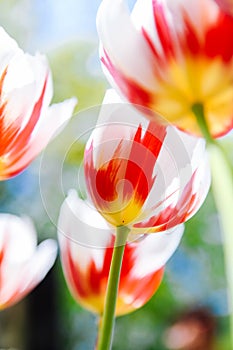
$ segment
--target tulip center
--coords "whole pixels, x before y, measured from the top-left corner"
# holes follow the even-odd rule
[[[210,129],[211,135],[218,135],[232,123],[233,84],[233,61],[229,63],[224,62],[218,57],[210,59],[201,57],[187,57],[183,62],[175,61],[168,62],[166,74],[160,80],[156,88],[153,108],[170,121],[183,128],[191,131],[200,136],[200,129],[192,110],[192,108],[198,100],[205,110],[206,122]]]

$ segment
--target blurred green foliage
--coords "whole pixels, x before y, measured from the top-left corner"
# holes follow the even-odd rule
[[[54,102],[57,102],[75,95],[78,99],[78,103],[75,112],[92,107],[101,103],[107,84],[105,80],[98,73],[100,70],[100,64],[97,59],[98,52],[98,48],[96,44],[81,42],[83,43],[73,43],[52,51],[49,55],[49,61],[53,73],[55,90],[54,95]]]

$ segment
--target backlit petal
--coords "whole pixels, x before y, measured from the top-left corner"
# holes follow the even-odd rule
[[[24,53],[10,37],[0,27],[0,36],[5,44],[5,46],[0,48],[0,136],[1,140],[0,151],[0,181],[9,178],[17,174],[27,166],[49,142],[51,137],[58,133],[62,123],[70,118],[75,104],[74,99],[49,107],[53,92],[52,79],[50,70],[45,56],[38,54],[34,56]]]
[[[233,34],[233,16],[230,16],[224,11],[212,0],[201,1],[167,0],[138,0],[130,16],[126,8],[125,1],[117,0],[104,0],[100,6],[99,14],[97,22],[101,44],[101,58],[104,70],[112,85],[130,102],[136,105],[140,105],[160,114],[175,125],[187,131],[200,136],[201,132],[192,110],[194,104],[199,103],[203,105],[207,124],[213,137],[218,137],[227,133],[233,127],[233,48],[231,38]],[[130,27],[129,33],[137,33],[137,40],[131,40],[121,28]],[[107,33],[111,33],[114,40],[110,43],[111,36]],[[146,48],[142,49],[142,40]],[[124,49],[120,50],[120,42]],[[151,111],[147,116],[151,118]]]
[[[113,228],[110,228],[96,210],[87,206],[86,202],[78,198],[77,194],[72,190],[61,207],[58,226],[58,232],[62,263],[64,273],[68,286],[76,301],[86,308],[96,313],[102,313],[103,311],[107,282],[112,254],[114,241]],[[183,227],[182,225],[173,230],[159,234],[149,236],[145,235],[134,241],[128,242],[126,246],[123,261],[117,303],[116,314],[120,315],[131,312],[145,304],[157,290],[161,281],[163,274],[164,266],[176,249],[179,243],[183,233]],[[101,229],[105,226],[105,230]]]
[[[46,240],[36,247],[37,242],[35,229],[31,221],[27,218],[20,218],[16,216],[8,214],[0,214],[0,282],[1,286],[0,293],[0,309],[8,307],[20,300],[32,290],[45,276],[54,263],[57,252],[57,246],[55,240]]]

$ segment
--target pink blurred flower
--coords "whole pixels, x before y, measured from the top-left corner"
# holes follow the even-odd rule
[[[97,18],[97,24],[101,45],[101,58],[105,72],[111,83],[132,104],[145,106],[150,110],[158,113],[169,121],[182,129],[197,135],[201,134],[196,118],[192,110],[198,103],[204,107],[206,121],[211,134],[215,137],[226,134],[233,126],[233,47],[232,43],[233,31],[233,17],[224,12],[213,0],[197,0],[193,1],[181,0],[137,0],[131,15],[124,0],[102,0]],[[157,118],[151,112],[148,117]]]
[[[45,56],[38,54],[34,56],[25,53],[20,49],[15,41],[5,32],[3,28],[0,28],[0,134],[0,181],[9,178],[17,174],[25,168],[38,154],[48,143],[53,136],[58,132],[61,127],[71,116],[76,102],[75,98],[53,105],[49,107],[53,92],[51,73]]]
[[[109,272],[114,242],[114,229],[110,228],[100,214],[94,209],[89,206],[88,203],[78,198],[76,192],[72,189],[61,208],[58,226],[62,265],[67,284],[76,301],[86,308],[95,313],[102,314],[103,310]],[[176,249],[182,236],[184,227],[181,225],[171,232],[165,232],[147,236],[143,235],[138,240],[129,242],[126,244],[120,280],[116,311],[116,315],[120,315],[128,313],[144,305],[152,296],[157,290],[161,282],[164,270],[164,266]]]
[[[114,91],[110,90],[106,95],[96,127],[92,133],[86,146],[84,158],[85,179],[90,200],[105,219],[113,226],[128,226],[132,232],[139,232],[146,233],[166,230],[184,222],[194,215],[202,204],[208,192],[210,184],[210,174],[205,147],[205,142],[201,139],[189,136],[173,127],[156,122],[150,122],[129,105],[123,104]]]
[[[24,297],[41,282],[54,263],[57,252],[57,246],[55,241],[50,239],[44,241],[37,247],[37,241],[35,229],[31,221],[27,218],[22,218],[8,214],[0,214],[0,298],[0,309],[6,308],[14,304],[19,301]]]

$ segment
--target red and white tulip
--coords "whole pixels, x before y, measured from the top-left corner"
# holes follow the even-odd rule
[[[43,280],[47,273],[53,265],[57,254],[57,245],[54,240],[48,239],[44,241],[37,246],[37,239],[35,230],[33,225],[29,218],[22,218],[9,214],[0,214],[0,309],[4,309],[18,302],[23,298]]]
[[[114,227],[123,225],[129,227],[131,232],[140,233],[156,232],[166,230],[184,222],[194,215],[203,202],[208,192],[210,184],[210,174],[204,140],[191,136],[163,123],[153,122],[145,118],[129,105],[122,102],[113,90],[109,90],[106,95],[96,127],[92,133],[86,146],[84,158],[85,180],[90,201],[104,218]]]
[[[77,302],[94,313],[101,314],[103,313],[106,290],[114,242],[114,229],[108,226],[106,222],[98,212],[89,206],[87,202],[79,199],[75,191],[73,189],[69,194],[62,206],[59,219],[58,228],[62,265],[66,281],[72,294]],[[176,249],[182,236],[184,228],[181,224],[171,232],[165,232],[154,235],[143,235],[137,240],[129,242],[126,245],[122,266],[116,310],[116,315],[120,315],[128,313],[144,305],[153,295],[157,291],[163,276],[164,270],[164,266]]]
[[[25,53],[20,49],[15,41],[5,32],[3,28],[0,28],[0,137],[1,141],[0,148],[0,181],[9,178],[17,174],[25,168],[49,142],[51,138],[58,132],[60,127],[71,117],[76,101],[75,97],[60,103],[49,106],[52,98],[53,92],[51,73],[45,56],[38,54],[34,56]]]
[[[233,47],[232,43],[233,31],[233,16],[229,16],[214,0],[197,0],[193,1],[181,0],[137,0],[131,14],[124,0],[103,0],[100,6],[97,18],[97,24],[101,45],[101,59],[105,72],[111,83],[128,101],[134,104],[146,107],[152,112],[157,112],[169,121],[182,129],[197,135],[202,134],[192,108],[198,104],[203,106],[207,125],[211,134],[215,137],[226,134],[233,126]],[[148,117],[156,119],[156,114],[149,113]],[[224,1],[219,0],[223,6]]]

